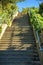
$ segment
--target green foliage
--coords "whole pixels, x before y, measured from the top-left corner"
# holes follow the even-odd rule
[[[10,22],[12,22],[11,19],[8,18],[6,23],[7,23],[8,26],[11,26],[12,23]]]
[[[39,12],[43,17],[43,4],[42,2],[39,6]]]
[[[15,4],[15,3],[24,1],[26,0],[0,0],[0,4],[1,2],[3,7],[9,3],[11,3]]]
[[[15,1],[15,0],[0,0],[0,24],[2,24],[2,23],[7,23],[8,25],[11,23],[12,20],[11,19],[14,18],[12,16],[14,14],[14,12],[16,12],[18,9],[17,5],[15,4],[15,2],[14,3],[10,1]],[[8,21],[9,21],[9,24],[8,24]],[[9,20],[10,19],[10,20]]]
[[[32,11],[34,13],[38,13],[39,11],[39,9],[37,8],[32,7],[31,9],[30,7],[30,11]]]
[[[37,30],[43,28],[43,18],[40,14],[36,14],[34,10],[31,10],[30,13],[30,21],[33,26],[34,24],[35,30]]]
[[[43,18],[40,14],[36,14],[38,20],[41,28],[43,28]]]
[[[7,4],[8,5],[4,8],[6,8],[8,12],[8,14],[12,14],[12,16],[14,12],[18,10],[18,8],[16,4],[9,4],[11,3]]]
[[[4,23],[5,21],[7,24],[11,23],[9,22],[13,20],[11,19],[14,17],[12,17],[14,13],[15,12],[19,9],[18,8],[16,4],[17,2],[21,2],[26,0],[0,0],[0,24],[1,22]],[[8,22],[6,22],[6,21],[7,21]]]
[[[22,10],[22,14],[27,14],[29,10],[28,6],[27,8],[23,8]]]

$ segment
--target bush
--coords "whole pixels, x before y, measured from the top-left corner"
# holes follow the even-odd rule
[[[14,14],[14,12],[16,12],[18,10],[18,7],[17,7],[16,3],[22,0],[0,0],[0,17],[1,19],[0,19],[1,21],[0,22],[2,25],[3,23],[7,23],[8,24],[8,27],[10,25],[13,18],[13,14]],[[23,1],[23,0],[22,1]]]
[[[43,28],[43,18],[40,14],[36,14],[33,9],[32,11],[31,9],[30,17],[30,21],[33,26],[34,24],[35,29],[38,30],[42,28]]]

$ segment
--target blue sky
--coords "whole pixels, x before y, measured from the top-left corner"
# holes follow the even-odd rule
[[[19,9],[19,11],[22,11],[22,8],[29,7],[34,7],[32,6],[38,7],[39,6],[39,2],[38,4],[37,0],[26,0],[26,1],[19,3],[17,3],[17,5]]]

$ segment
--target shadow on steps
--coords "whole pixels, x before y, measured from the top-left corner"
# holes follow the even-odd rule
[[[15,50],[15,47],[14,46],[10,46],[7,50],[0,50],[0,65],[11,65],[9,64],[14,65],[26,65],[30,64],[28,65],[36,64],[38,62],[39,65],[39,60],[35,60],[33,59],[38,58],[37,55],[38,57],[37,50],[35,54],[33,51],[35,51],[34,46],[30,46],[32,47],[25,49],[27,50]],[[36,54],[36,57],[33,56]],[[37,62],[34,62],[35,61]]]

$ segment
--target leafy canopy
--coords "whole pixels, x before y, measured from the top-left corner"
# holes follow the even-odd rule
[[[28,6],[27,8],[23,8],[22,10],[22,14],[27,14],[29,10]]]
[[[0,18],[1,22],[0,20],[1,23],[6,22],[8,24],[12,21],[13,17],[13,14],[18,10],[18,6],[16,4],[17,2],[21,2],[26,0],[0,0]]]
[[[42,2],[39,6],[39,12],[42,16],[43,14],[43,4]]]

